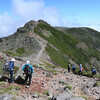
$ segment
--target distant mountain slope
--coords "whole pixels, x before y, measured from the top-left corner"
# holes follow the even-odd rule
[[[74,37],[78,39],[79,39],[84,42],[89,46],[94,48],[100,52],[100,32],[97,31],[90,28],[83,27],[77,28],[68,28],[62,27],[58,27],[57,29],[64,32],[65,33],[69,33]]]
[[[97,65],[97,61],[100,60],[100,54],[94,49],[87,45],[85,45],[87,49],[85,50],[81,48],[78,45],[83,41],[81,41],[77,38],[74,37],[70,34],[64,34],[64,33],[53,28],[53,27],[46,23],[42,21],[39,23],[38,24],[36,28],[35,26],[35,32],[37,33],[49,42],[47,47],[46,48],[47,52],[48,50],[49,55],[53,61],[54,61],[58,64],[64,67],[66,67],[66,65],[68,62],[69,58],[73,60],[78,64],[82,63],[87,71],[89,67],[90,69],[90,65],[95,63],[93,61],[96,57],[96,63]],[[51,46],[49,45],[52,44],[57,48],[57,50]],[[98,69],[99,71],[99,66]],[[43,32],[44,30],[44,34]],[[83,42],[82,44],[84,44]]]
[[[8,37],[2,38],[0,41],[0,50],[5,53],[9,55],[14,57],[17,56],[22,56],[24,60],[24,58],[29,59],[32,61],[33,61],[37,60],[38,62],[39,63],[48,61],[56,65],[57,66],[61,66],[65,68],[67,67],[68,62],[69,60],[72,64],[74,63],[78,65],[80,64],[81,62],[83,65],[85,70],[88,71],[91,69],[90,65],[93,64],[97,66],[95,67],[99,70],[97,71],[100,72],[100,66],[99,68],[100,62],[100,53],[91,46],[88,42],[87,43],[83,41],[82,42],[82,37],[84,37],[83,33],[84,34],[86,34],[87,31],[82,31],[82,35],[80,35],[80,38],[77,38],[77,35],[71,35],[74,34],[76,32],[78,35],[81,31],[81,30],[77,32],[78,31],[73,31],[71,34],[69,29],[63,28],[63,31],[59,31],[44,21],[42,20],[38,20],[40,21],[31,21],[25,24],[24,27],[19,28],[16,33]],[[90,32],[87,33],[91,33],[91,30],[87,30]],[[94,36],[93,32],[92,35]],[[91,35],[87,36],[90,37],[90,36]],[[76,66],[78,67],[80,66]],[[66,34],[67,33],[69,34]]]

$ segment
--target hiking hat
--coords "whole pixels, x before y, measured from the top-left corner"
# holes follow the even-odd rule
[[[82,64],[79,65],[82,66]]]
[[[30,61],[27,61],[26,64],[30,64]]]
[[[14,62],[16,60],[13,58],[10,60]]]

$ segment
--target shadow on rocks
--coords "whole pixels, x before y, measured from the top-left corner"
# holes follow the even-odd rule
[[[19,84],[24,85],[24,79],[20,76],[19,76],[15,79],[15,83]]]
[[[4,76],[3,75],[0,79],[0,82],[4,81],[8,81],[9,83],[10,79],[8,77]]]

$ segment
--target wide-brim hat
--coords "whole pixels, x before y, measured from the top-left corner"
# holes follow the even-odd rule
[[[12,62],[16,61],[13,57],[11,60],[12,61],[14,61]]]
[[[30,64],[30,61],[26,61],[26,64]]]

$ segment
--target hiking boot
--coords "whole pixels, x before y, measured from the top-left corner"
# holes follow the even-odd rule
[[[29,88],[29,86],[26,86],[26,88]]]

